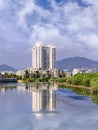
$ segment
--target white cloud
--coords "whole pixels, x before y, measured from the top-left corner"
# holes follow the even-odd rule
[[[4,7],[4,3],[3,2],[4,0],[0,0],[0,10]]]
[[[77,39],[78,37],[78,41],[83,43],[87,44],[88,47],[96,50],[97,49],[98,51],[98,35],[94,34],[90,33],[92,34],[84,35],[83,34],[81,35],[82,34],[78,35]]]
[[[57,53],[57,58],[62,58],[70,56],[77,56],[75,55],[81,56],[85,55],[89,58],[93,58],[98,60],[97,56],[98,54],[97,50],[98,46],[98,31],[97,27],[98,23],[98,0],[81,0],[86,4],[90,5],[91,6],[83,7],[79,6],[78,2],[74,2],[70,1],[66,3],[61,3],[59,4],[54,1],[56,0],[49,1],[49,2],[51,9],[46,9],[36,3],[36,0],[23,0],[19,1],[15,0],[16,1],[6,0],[0,0],[0,8],[3,7],[0,11],[0,31],[1,29],[0,36],[4,40],[4,44],[11,44],[14,48],[19,49],[19,47],[23,46],[27,47],[27,53],[31,54],[30,46],[31,48],[34,43],[34,42],[39,40],[46,44],[48,43],[52,43],[56,44],[58,55]],[[87,50],[91,50],[89,54],[88,55]],[[1,46],[3,46],[2,42],[0,42]],[[19,45],[18,47],[16,46]],[[93,50],[95,49],[96,51]]]
[[[93,5],[98,6],[98,0],[81,0],[84,2],[88,4],[89,4]]]
[[[26,22],[26,16],[29,14],[33,13],[33,12],[35,8],[35,6],[34,1],[30,0],[26,0],[26,1],[23,0],[23,3],[22,3],[24,7],[20,10],[19,10],[17,14],[18,16],[18,24],[23,28],[27,30],[28,30]]]

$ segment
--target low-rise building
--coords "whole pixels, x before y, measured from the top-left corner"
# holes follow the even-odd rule
[[[82,73],[80,69],[78,68],[74,68],[72,72],[72,75],[75,75],[79,73]]]
[[[93,68],[74,68],[72,72],[72,76],[73,75],[80,73],[95,73],[97,71]]]
[[[26,72],[24,71],[26,70],[18,70],[16,73],[16,75],[21,77],[24,78]]]

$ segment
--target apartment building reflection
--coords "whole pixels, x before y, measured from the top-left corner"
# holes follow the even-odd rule
[[[49,85],[45,85],[38,87],[39,86],[33,87],[31,92],[32,94],[32,111],[35,112],[51,112],[55,111],[56,107],[56,93],[55,88],[54,88]]]

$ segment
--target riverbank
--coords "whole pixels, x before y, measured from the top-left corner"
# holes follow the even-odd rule
[[[64,85],[70,88],[79,88],[88,90],[92,91],[90,87],[82,86],[78,85],[74,85],[65,83],[56,83],[59,85]]]
[[[83,89],[91,90],[91,88],[90,87],[82,86],[82,85],[73,85],[73,84],[68,84],[69,83],[63,82],[63,83],[56,82],[59,86],[60,84],[68,86],[68,87],[83,88]],[[18,80],[17,82],[19,83],[24,83],[27,82],[28,83],[28,81],[25,80]],[[41,82],[41,81],[37,81],[35,80],[34,82]],[[51,82],[51,80],[48,81],[47,82]],[[54,82],[55,82],[55,79]],[[45,81],[46,82],[46,81]]]
[[[17,83],[24,83],[24,81],[22,80],[17,80]]]
[[[97,91],[98,93],[98,72],[94,73],[87,73],[77,74],[70,77],[66,77],[62,78],[63,77],[56,79],[57,84],[58,83],[63,83],[73,87],[76,86],[78,86],[84,88],[91,89],[93,91]]]
[[[64,85],[70,87],[68,88],[73,88],[71,87],[75,88],[79,88],[86,89],[91,91],[91,88],[89,87],[77,85],[75,85],[64,83],[60,83],[56,82],[58,86],[59,85]],[[25,83],[25,81],[21,80],[16,81],[19,83]]]

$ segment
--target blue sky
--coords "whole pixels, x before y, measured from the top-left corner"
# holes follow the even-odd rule
[[[57,59],[62,59],[67,57],[76,56],[83,56],[91,59],[98,60],[98,5],[98,0],[0,0],[0,64],[7,64],[19,69],[24,68],[31,65],[32,51],[31,53],[32,47],[36,41],[40,41],[44,43],[44,44],[48,44],[50,43],[55,45],[57,49]]]

